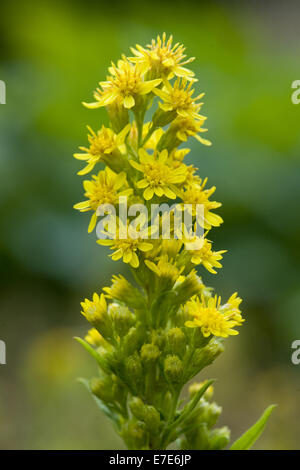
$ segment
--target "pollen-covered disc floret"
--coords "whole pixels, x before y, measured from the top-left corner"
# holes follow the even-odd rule
[[[185,67],[194,59],[186,59],[185,48],[164,33],[145,47],[138,45],[132,49],[133,57],[123,56],[109,67],[106,81],[101,81],[94,94],[95,102],[84,105],[91,109],[106,107],[110,123],[95,130],[88,126],[88,145],[73,156],[85,164],[78,172],[79,176],[94,172],[83,180],[84,199],[73,207],[79,211],[92,213],[88,228],[98,238],[97,243],[110,250],[111,259],[131,269],[132,278],[128,281],[124,275],[114,275],[110,284],[81,303],[83,315],[91,326],[84,339],[76,338],[98,363],[99,375],[85,382],[101,409],[111,420],[128,449],[165,449],[176,443],[180,449],[224,449],[229,441],[230,433],[227,427],[215,428],[221,408],[212,401],[211,381],[196,383],[190,390],[190,399],[185,403],[179,398],[183,387],[223,352],[223,339],[239,333],[236,328],[244,322],[240,308],[241,300],[235,292],[225,303],[206,286],[204,276],[221,269],[224,250],[213,250],[212,231],[223,223],[219,210],[222,204],[212,199],[216,187],[207,187],[207,180],[190,161],[188,141],[192,137],[208,147],[212,143],[201,136],[206,130],[206,117],[200,114],[204,93],[200,90],[193,71]],[[99,273],[104,277],[105,266],[99,257]],[[201,157],[197,157],[197,166],[201,167]]]

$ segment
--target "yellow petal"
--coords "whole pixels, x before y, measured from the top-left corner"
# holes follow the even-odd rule
[[[154,193],[154,189],[151,187],[147,187],[144,192],[143,194],[145,199],[148,200],[152,199]]]
[[[134,97],[131,95],[127,95],[124,99],[123,103],[125,108],[130,109],[133,107],[134,107],[135,103]]]

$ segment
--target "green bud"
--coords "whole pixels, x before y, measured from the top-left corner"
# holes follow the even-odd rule
[[[123,276],[119,275],[120,276],[113,276],[112,281],[112,286],[108,287],[103,288],[103,289],[109,297],[109,298],[117,300],[125,304],[131,308],[142,309],[145,304],[145,300],[140,290],[136,288],[128,281]]]
[[[191,365],[194,370],[194,372],[198,372],[208,365],[212,363],[215,359],[224,349],[223,345],[217,340],[213,338],[205,347],[196,349],[193,356]]]
[[[201,418],[207,423],[208,428],[209,428],[213,427],[216,423],[222,411],[222,407],[218,406],[214,401],[213,403],[209,404],[205,407],[205,410]]]
[[[210,435],[209,444],[209,450],[220,450],[224,448],[228,445],[230,438],[230,430],[225,425],[224,427],[211,431]]]
[[[186,277],[182,283],[178,284],[178,286],[174,289],[177,295],[177,300],[178,304],[183,304],[193,296],[201,293],[204,287],[202,280],[197,274],[195,270],[192,270]],[[184,261],[184,265],[186,264]]]
[[[143,334],[142,330],[140,326],[136,326],[138,327],[131,327],[127,334],[126,335],[123,339],[122,348],[123,354],[126,356],[133,354],[140,346],[143,340]]]
[[[182,362],[177,355],[168,355],[165,360],[164,363],[164,372],[167,380],[172,383],[174,384],[178,384],[182,383],[183,377],[183,366]]]
[[[158,330],[153,330],[151,336],[152,344],[156,345],[161,351],[164,349],[166,341],[165,333],[164,330],[160,329]]]
[[[150,405],[146,407],[146,411],[144,420],[146,425],[149,430],[149,431],[154,433],[158,431],[160,424],[160,415],[156,408]]]
[[[148,439],[148,433],[146,432],[146,428],[145,423],[133,419],[126,423],[122,430],[121,435],[126,443],[129,449],[136,449],[143,450],[147,443]]]
[[[129,328],[133,325],[135,320],[134,316],[128,308],[124,306],[114,303],[110,304],[108,309],[108,313],[112,319],[114,326],[114,328],[117,334],[122,337],[128,332]]]
[[[90,388],[92,393],[104,402],[111,402],[113,398],[112,386],[113,384],[111,379],[108,376],[102,379],[100,378],[95,378],[91,379],[90,384]]]
[[[146,366],[150,367],[153,366],[160,355],[160,351],[158,347],[156,345],[152,344],[144,344],[141,349],[141,356],[142,360]]]
[[[141,399],[137,397],[133,397],[130,401],[129,406],[132,413],[134,417],[141,421],[145,422],[147,429],[151,432],[155,432],[158,430],[160,423],[160,415],[158,411],[153,406],[149,405],[145,405]]]
[[[168,348],[172,354],[178,355],[179,357],[183,357],[184,354],[186,349],[186,339],[185,335],[181,329],[177,327],[169,330],[167,334]]]
[[[134,353],[134,355],[128,357],[125,361],[125,368],[128,378],[133,382],[140,381],[143,371],[141,361],[138,355]]]
[[[142,400],[138,397],[132,397],[129,403],[129,406],[132,413],[134,417],[141,421],[144,421],[146,411],[146,407]]]

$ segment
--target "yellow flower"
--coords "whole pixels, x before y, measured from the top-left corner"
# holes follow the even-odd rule
[[[173,86],[167,81],[165,81],[163,89],[155,89],[152,91],[164,101],[159,103],[160,108],[165,112],[169,112],[173,111],[177,113],[177,115],[183,118],[191,118],[202,121],[206,118],[198,114],[201,107],[202,103],[195,103],[204,96],[204,92],[193,98],[194,89],[191,89],[193,82],[188,83],[186,79],[177,79]]]
[[[218,227],[224,220],[218,215],[210,211],[221,206],[222,204],[218,202],[214,201],[210,201],[209,198],[214,192],[216,188],[204,189],[207,181],[207,177],[203,182],[200,179],[200,184],[197,178],[195,184],[190,184],[185,191],[182,191],[180,196],[184,204],[188,204],[192,205],[192,211],[193,215],[196,215],[196,205],[203,205],[203,217],[199,213],[197,220],[200,225],[205,229],[210,230],[212,226]]]
[[[94,323],[102,320],[107,314],[107,305],[104,294],[99,295],[95,292],[93,295],[93,300],[91,301],[87,299],[83,302],[81,302],[82,309],[83,309],[81,313],[85,316],[88,321],[93,324]]]
[[[186,327],[195,328],[199,327],[204,337],[208,337],[211,335],[222,337],[227,337],[230,335],[238,335],[237,331],[232,328],[239,325],[239,323],[231,317],[231,310],[222,311],[220,304],[221,302],[221,298],[216,296],[210,297],[207,301],[202,294],[201,300],[197,298],[191,300],[186,303],[186,307],[188,314],[192,316],[194,320],[185,322]]]
[[[178,118],[171,124],[170,128],[170,132],[176,132],[176,137],[182,142],[186,142],[190,136],[194,137],[201,143],[207,146],[211,145],[210,141],[201,137],[197,134],[207,132],[207,129],[202,127],[207,117],[202,116],[202,119],[196,119],[189,117],[182,118]]]
[[[130,264],[133,268],[137,268],[139,266],[140,262],[138,255],[139,252],[149,252],[153,247],[152,243],[145,241],[148,237],[152,227],[143,230],[139,230],[139,227],[135,227],[133,234],[128,220],[127,222],[127,226],[124,226],[118,218],[116,221],[116,230],[109,232],[110,231],[104,232],[111,238],[103,239],[99,239],[97,243],[104,246],[109,246],[111,250],[115,250],[111,257],[114,260],[118,260],[122,258],[124,262]]]
[[[167,163],[168,153],[166,149],[159,153],[155,152],[153,155],[149,155],[144,149],[139,149],[139,157],[140,163],[133,160],[129,160],[132,166],[139,171],[143,173],[144,178],[138,181],[137,187],[144,190],[143,195],[146,200],[151,200],[155,194],[159,197],[165,196],[171,199],[176,199],[175,185],[184,181],[186,177],[185,168],[172,169]]]
[[[94,211],[88,229],[88,233],[92,232],[95,227],[97,220],[97,215],[96,211],[101,204],[109,204],[116,205],[119,201],[119,197],[132,195],[133,190],[130,188],[126,188],[126,175],[124,171],[118,174],[114,173],[108,166],[104,170],[99,172],[97,176],[92,176],[92,180],[85,180],[83,184],[85,191],[84,195],[89,199],[82,202],[75,204],[74,208],[82,212],[92,210]],[[125,188],[121,191],[118,191],[123,187]]]
[[[168,279],[169,280],[174,283],[176,282],[184,268],[183,266],[180,270],[175,264],[170,261],[169,260],[167,255],[161,255],[157,263],[155,263],[149,260],[145,260],[145,262],[146,266],[160,278]]]
[[[239,308],[239,306],[242,301],[243,300],[239,297],[238,297],[237,293],[235,293],[228,299],[227,303],[222,306],[220,310],[227,315],[233,320],[237,322],[238,325],[243,324],[241,323],[245,321],[246,320],[242,318],[241,312]]]
[[[166,33],[163,32],[162,39],[157,35],[157,40],[153,39],[151,43],[145,48],[139,45],[136,45],[136,49],[131,47],[131,50],[135,56],[129,58],[130,62],[141,64],[145,71],[149,71],[151,76],[155,77],[164,76],[168,79],[171,79],[175,75],[179,77],[184,77],[188,80],[191,80],[194,75],[194,72],[182,66],[194,61],[194,58],[184,59],[187,57],[184,53],[185,49],[184,46],[178,43],[173,46],[172,43],[173,39],[172,34],[166,42]]]
[[[106,128],[103,124],[101,129],[96,133],[88,126],[87,126],[90,133],[88,136],[88,140],[90,145],[89,148],[81,147],[79,148],[85,153],[75,153],[74,156],[76,159],[85,161],[89,164],[77,173],[79,175],[84,175],[90,172],[99,161],[109,163],[109,159],[115,154],[119,155],[120,151],[124,151],[124,141],[130,129],[130,124],[127,124],[119,134],[115,134],[110,128]]]
[[[194,250],[189,250],[188,252],[191,257],[191,262],[196,265],[202,264],[209,272],[216,274],[216,271],[212,268],[221,268],[222,266],[219,260],[223,259],[222,254],[228,250],[221,250],[216,252],[212,251],[212,243],[205,238],[200,240],[202,245],[200,249]]]
[[[105,341],[101,334],[94,328],[90,329],[85,337],[85,340],[91,345],[96,347],[100,347],[104,343],[105,345]]]
[[[94,96],[97,102],[91,103],[82,103],[88,108],[93,109],[112,104],[116,101],[129,110],[135,106],[137,97],[150,93],[155,87],[161,83],[161,79],[159,79],[144,81],[143,77],[144,73],[143,69],[138,65],[134,65],[129,62],[125,56],[122,56],[122,60],[118,61],[117,66],[113,63],[109,70],[111,75],[107,77],[107,81],[101,82],[99,83],[102,89],[98,88],[94,93]]]

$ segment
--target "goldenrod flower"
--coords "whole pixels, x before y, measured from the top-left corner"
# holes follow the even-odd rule
[[[90,172],[99,161],[109,163],[111,156],[119,156],[120,151],[124,151],[124,141],[130,129],[130,124],[127,124],[119,134],[115,134],[112,129],[108,128],[103,125],[99,131],[95,132],[88,126],[87,126],[90,133],[88,136],[88,140],[90,144],[89,148],[85,147],[79,147],[85,153],[75,153],[74,156],[76,159],[85,161],[89,164],[77,173],[79,175],[84,175]]]
[[[207,181],[207,177],[200,185],[196,180],[196,184],[192,184],[188,186],[186,190],[181,192],[180,196],[184,204],[190,204],[192,207],[192,211],[193,215],[196,215],[196,205],[202,205],[204,214],[202,215],[198,213],[197,221],[202,227],[208,230],[213,226],[216,227],[220,225],[224,220],[218,215],[210,211],[221,206],[222,204],[218,202],[214,201],[210,201],[209,198],[215,191],[215,187],[208,189],[204,189]]]
[[[139,251],[145,253],[153,249],[153,244],[144,240],[148,238],[151,228],[142,230],[139,230],[139,227],[135,227],[134,234],[128,222],[126,227],[118,218],[115,232],[106,232],[110,238],[104,239],[99,239],[97,243],[104,246],[109,246],[115,252],[111,256],[112,259],[116,261],[122,258],[124,263],[129,263],[132,267],[137,268],[140,263],[138,255]]]
[[[124,196],[128,196],[132,194],[133,190],[127,187],[126,177],[126,173],[122,172],[118,174],[114,173],[108,166],[104,170],[99,172],[97,176],[93,175],[91,180],[85,180],[83,184],[85,191],[84,195],[89,199],[82,202],[75,204],[74,208],[82,212],[93,210],[94,212],[89,225],[88,232],[92,232],[95,227],[97,220],[97,214],[96,212],[99,206],[103,204],[109,204],[116,205],[119,201],[119,197]],[[125,188],[121,191],[118,191],[122,188]]]
[[[234,330],[234,326],[238,326],[239,323],[231,318],[231,312],[229,308],[227,311],[222,312],[220,304],[221,302],[221,298],[216,296],[210,298],[206,301],[202,295],[201,301],[199,298],[193,299],[187,302],[186,307],[188,314],[193,317],[193,321],[187,321],[185,325],[191,328],[195,328],[199,327],[204,337],[208,337],[211,335],[222,337],[227,337],[230,335],[237,335],[238,331]]]
[[[207,146],[211,146],[211,142],[197,134],[207,132],[207,129],[202,127],[207,117],[202,116],[202,119],[197,119],[189,117],[178,118],[171,124],[170,128],[170,132],[174,131],[176,133],[176,137],[182,142],[186,142],[190,136],[194,137],[201,143]]]
[[[85,340],[90,344],[93,346],[98,347],[102,345],[105,341],[101,334],[94,328],[93,328],[91,329],[90,329],[85,337]]]
[[[107,313],[107,305],[104,294],[101,294],[100,296],[96,293],[93,294],[93,301],[86,299],[85,298],[84,302],[81,302],[82,309],[83,309],[81,313],[85,316],[88,321],[93,324],[94,323],[100,320],[100,322]]]
[[[136,186],[140,189],[144,189],[143,195],[146,201],[152,199],[154,195],[160,197],[165,196],[171,199],[176,199],[175,185],[184,181],[186,177],[185,170],[181,168],[173,169],[169,167],[167,163],[168,155],[167,149],[159,153],[157,151],[152,155],[148,154],[144,149],[139,149],[139,163],[134,160],[130,160],[131,165],[140,172],[142,172],[144,177],[143,179],[139,180]]]
[[[179,77],[185,77],[188,81],[194,78],[194,72],[182,66],[194,61],[193,57],[186,60],[185,50],[184,46],[178,43],[172,45],[173,38],[172,34],[166,42],[166,33],[163,33],[162,38],[158,35],[156,40],[154,39],[145,48],[137,44],[135,48],[131,48],[131,50],[135,56],[129,58],[130,62],[141,64],[144,70],[150,73],[151,77],[158,77],[163,76],[170,80],[175,75]]]
[[[243,300],[239,297],[238,297],[237,293],[235,293],[231,295],[231,296],[228,300],[220,309],[222,312],[229,316],[232,320],[236,321],[239,326],[241,324],[246,320],[242,318],[241,312],[239,308],[239,306],[242,301]]]
[[[196,265],[202,264],[209,272],[216,274],[215,268],[221,268],[222,266],[219,261],[223,258],[222,254],[226,252],[226,250],[215,251],[217,252],[212,251],[212,243],[205,238],[200,240],[202,246],[200,249],[194,250],[189,250],[189,254],[191,257],[191,262]]]
[[[137,97],[150,93],[154,88],[160,84],[162,80],[158,79],[145,81],[143,77],[144,73],[143,69],[138,65],[132,65],[124,55],[121,60],[118,61],[117,66],[113,63],[109,70],[111,75],[107,77],[107,81],[99,82],[102,89],[97,88],[94,95],[96,102],[92,103],[83,103],[87,108],[94,109],[112,104],[113,102],[117,101],[125,107],[125,108],[130,109],[135,106]]]
[[[194,89],[191,88],[193,84],[192,81],[188,83],[186,79],[177,79],[173,86],[168,81],[164,81],[164,85],[163,89],[153,89],[154,93],[161,98],[163,102],[159,102],[160,108],[165,112],[169,112],[173,111],[177,113],[178,116],[185,118],[190,118],[203,121],[205,118],[198,114],[202,104],[196,102],[203,97],[205,93],[203,93],[193,98]]]
[[[146,266],[152,271],[160,278],[167,279],[175,283],[178,278],[183,270],[183,267],[179,269],[176,265],[176,263],[170,261],[167,255],[161,255],[156,263],[149,260],[145,260]]]

